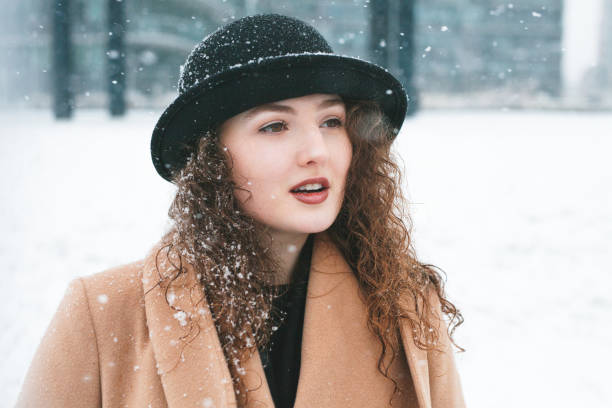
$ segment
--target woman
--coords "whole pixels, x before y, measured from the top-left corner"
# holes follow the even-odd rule
[[[385,70],[361,60],[335,55],[323,37],[312,27],[296,19],[273,14],[242,18],[217,30],[194,48],[181,71],[178,97],[163,114],[153,133],[151,148],[154,165],[159,174],[179,187],[169,213],[174,226],[143,260],[73,282],[39,348],[20,395],[19,406],[254,407],[464,407],[463,397],[451,349],[452,338],[442,314],[462,323],[462,315],[444,296],[440,274],[415,259],[400,195],[398,168],[390,158],[390,146],[404,119],[407,98],[399,82]]]

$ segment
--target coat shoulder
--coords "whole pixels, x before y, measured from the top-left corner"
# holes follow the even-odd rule
[[[129,335],[130,341],[142,344],[148,341],[142,279],[142,273],[144,266],[144,261],[140,260],[119,266],[88,276],[76,279],[82,286],[87,305],[91,316],[98,343],[102,349],[105,343],[115,343],[121,340],[122,336]]]
[[[87,297],[92,305],[107,305],[111,308],[115,305],[132,303],[138,299],[142,299],[143,294],[142,285],[142,273],[144,266],[144,260],[140,260],[134,262],[114,267],[98,273],[80,278],[85,290]]]

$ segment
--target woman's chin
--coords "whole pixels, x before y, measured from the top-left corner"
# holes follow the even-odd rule
[[[281,232],[293,234],[306,234],[319,233],[325,231],[332,225],[334,220],[319,220],[315,223],[312,222],[312,220],[304,220],[304,222],[295,222],[289,223],[282,225],[267,225],[271,230],[275,230]]]
[[[314,223],[310,222],[306,222],[295,227],[296,232],[311,233],[319,233],[325,231],[332,225],[334,220],[332,219],[327,222],[322,222],[322,220],[318,220],[318,222]]]

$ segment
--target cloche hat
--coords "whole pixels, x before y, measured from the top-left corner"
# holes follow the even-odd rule
[[[203,39],[191,52],[181,70],[178,86],[179,96],[168,106],[159,119],[152,134],[151,145],[152,160],[156,170],[164,179],[171,181],[176,172],[184,167],[198,140],[207,131],[236,115],[261,104],[317,93],[337,94],[346,98],[371,100],[378,102],[397,134],[406,115],[407,96],[400,82],[385,69],[361,59],[335,54],[329,44],[315,28],[297,19],[276,14],[264,14],[245,17],[221,27]]]

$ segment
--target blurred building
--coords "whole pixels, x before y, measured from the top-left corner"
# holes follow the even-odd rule
[[[47,32],[49,28],[42,1],[32,0],[3,2],[0,17],[0,69],[0,106],[16,106],[29,105],[34,101],[40,101],[45,106],[49,106],[48,82],[47,78],[50,67],[50,38]]]
[[[599,70],[598,81],[600,85],[601,95],[604,104],[612,104],[612,23],[612,1],[604,1],[603,6],[602,21],[607,22],[601,25],[600,45],[599,64],[598,63]]]
[[[552,100],[561,94],[562,20],[563,0],[523,0],[511,3],[488,0],[471,1],[443,0],[418,1],[416,10],[417,36],[417,86],[422,90],[424,99],[433,98],[428,104],[445,104],[456,95],[472,94],[471,103],[486,106],[520,106],[526,97],[538,95]]]
[[[135,0],[126,2],[126,73],[129,105],[133,107],[161,107],[174,98],[180,66],[194,46],[206,35],[221,25],[247,14],[269,12],[286,13],[306,20],[317,27],[331,42],[335,50],[344,54],[364,56],[367,33],[367,10],[351,1],[326,2],[320,1],[288,2],[278,8],[278,2],[267,0]],[[21,106],[48,107],[51,103],[51,42],[52,5],[42,0],[25,0],[8,4],[7,24],[0,24],[0,51],[6,57],[0,65],[0,106]],[[107,0],[68,0],[70,4],[74,69],[72,80],[76,107],[102,107],[107,103],[106,68],[108,31],[107,22]]]
[[[417,0],[415,8],[415,80],[424,107],[552,107],[562,105],[561,51],[563,0],[518,0],[514,3],[491,0]],[[268,0],[134,0],[126,2],[126,55],[127,100],[130,107],[162,107],[175,97],[180,65],[196,43],[220,25],[248,14],[264,12],[277,12],[295,16],[312,24],[320,30],[338,53],[369,58],[369,0],[312,0],[290,1]],[[0,52],[7,57],[0,65],[0,106],[22,105],[50,107],[50,42],[51,6],[44,0],[21,0],[4,6],[13,17],[0,26]],[[106,0],[70,0],[73,19],[72,39],[75,65],[73,78],[76,107],[104,107],[106,103],[106,46],[108,31],[106,24]],[[607,34],[603,59],[611,60],[610,24],[606,24]]]

